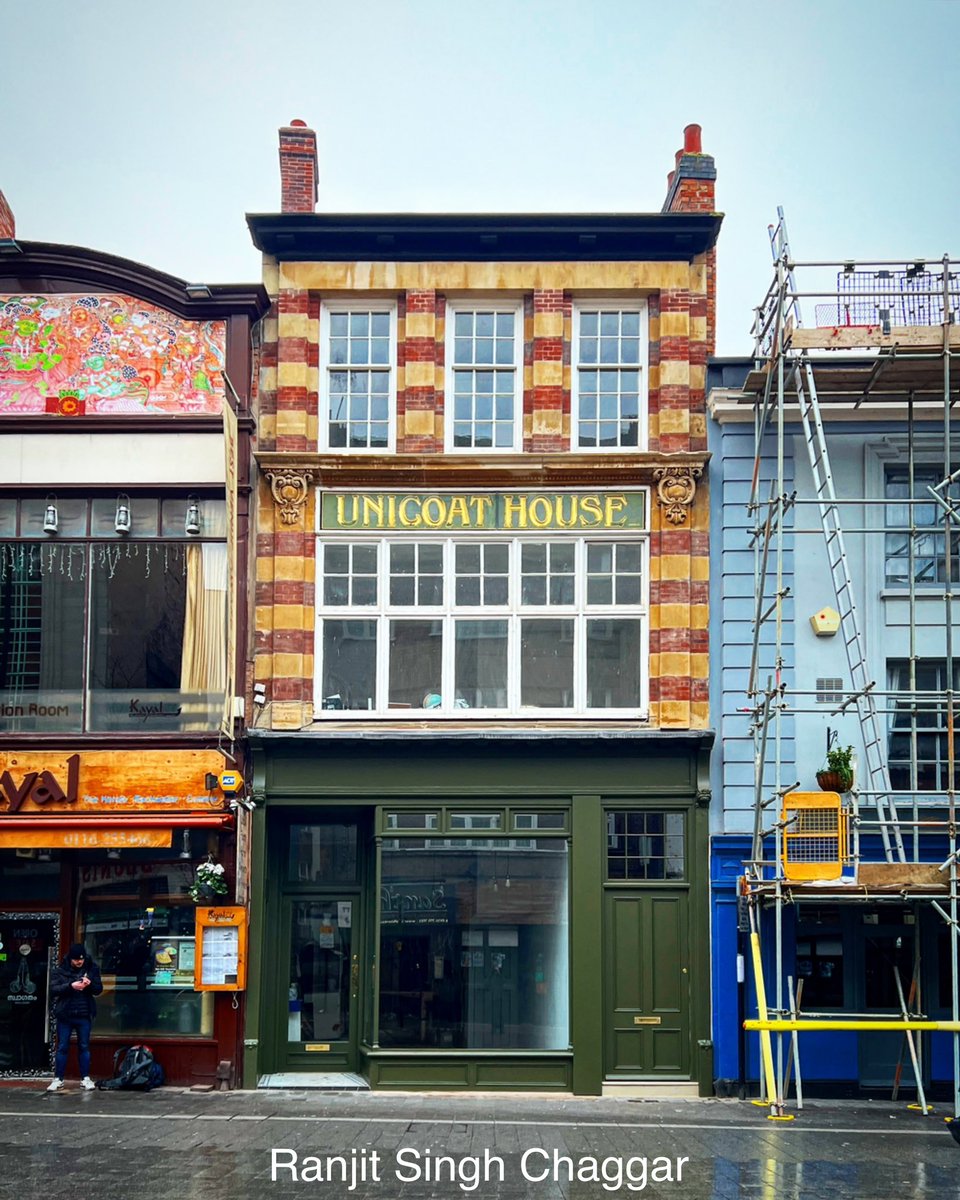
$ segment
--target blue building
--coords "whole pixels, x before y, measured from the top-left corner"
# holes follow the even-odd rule
[[[958,283],[950,261],[820,265],[794,265],[782,241],[773,285],[759,311],[754,357],[712,360],[708,373],[712,505],[711,706],[719,731],[712,769],[714,808],[711,849],[715,1073],[720,1094],[755,1088],[759,1080],[758,1035],[740,1029],[758,1008],[747,933],[751,909],[761,938],[767,1006],[786,1018],[794,1009],[821,1019],[957,1018],[957,882],[954,813],[958,750],[955,728],[960,583],[956,469],[960,459],[955,415]],[[798,1034],[803,1090],[813,1095],[916,1090],[917,1080],[903,1031],[823,1030]],[[914,1033],[920,1086],[927,1096],[952,1088],[955,1035],[940,1031]],[[851,748],[852,778],[817,786],[829,748]],[[790,1035],[773,1035],[777,1091],[784,1090]]]

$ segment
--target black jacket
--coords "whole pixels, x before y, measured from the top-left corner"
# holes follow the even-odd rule
[[[95,996],[101,994],[103,988],[99,967],[92,959],[87,958],[79,969],[74,968],[69,958],[65,958],[59,966],[52,968],[50,980],[50,989],[54,1002],[54,1014],[59,1019],[65,1019],[69,1016],[93,1020],[96,1013]],[[90,979],[90,986],[82,991],[72,989],[72,983],[85,975]]]

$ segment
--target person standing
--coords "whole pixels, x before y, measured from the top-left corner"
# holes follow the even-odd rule
[[[63,1088],[71,1035],[75,1030],[76,1034],[82,1089],[91,1090],[96,1086],[90,1077],[90,1040],[93,1021],[96,1013],[95,997],[103,991],[99,968],[80,943],[74,943],[60,965],[51,972],[50,988],[54,1001],[54,1013],[57,1023],[57,1048],[55,1062],[55,1076],[47,1091],[57,1091]]]

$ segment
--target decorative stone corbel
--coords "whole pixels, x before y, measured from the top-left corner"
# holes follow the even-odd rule
[[[314,475],[309,471],[266,471],[266,477],[270,484],[273,497],[278,507],[282,523],[286,525],[299,524]]]
[[[656,468],[653,475],[657,483],[657,493],[659,502],[664,509],[667,520],[675,526],[685,523],[696,492],[696,480],[702,476],[702,467],[693,465],[674,465]]]

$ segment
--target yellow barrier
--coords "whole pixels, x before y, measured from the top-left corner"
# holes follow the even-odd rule
[[[743,1028],[748,1031],[777,1032],[831,1030],[838,1031],[904,1031],[909,1030],[960,1033],[960,1021],[900,1020],[893,1019],[889,1020],[797,1019],[772,1019],[766,1020],[748,1019],[743,1022]]]

